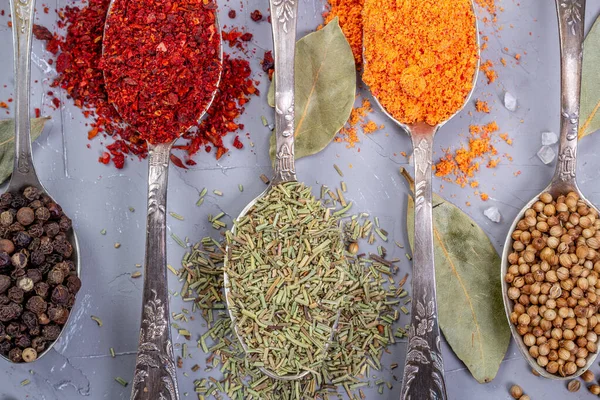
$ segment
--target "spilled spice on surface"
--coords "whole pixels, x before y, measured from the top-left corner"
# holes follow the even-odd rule
[[[119,115],[109,102],[104,84],[103,72],[99,67],[102,50],[102,40],[106,14],[110,0],[89,0],[86,6],[80,7],[67,6],[59,12],[58,28],[67,30],[65,35],[53,33],[51,39],[46,42],[46,49],[56,57],[54,63],[58,75],[52,84],[53,87],[61,88],[76,106],[82,109],[84,116],[89,119],[87,136],[91,140],[98,136],[103,139],[102,143],[105,149],[97,161],[106,164],[114,164],[116,168],[124,168],[126,156],[135,156],[144,159],[147,155],[147,146],[136,131],[123,124]],[[183,150],[183,161],[173,154],[171,159],[179,166],[194,165],[195,161],[191,158],[201,149],[214,153],[217,159],[227,153],[229,145],[222,140],[229,134],[244,129],[243,124],[237,124],[237,119],[244,111],[246,103],[254,96],[259,94],[256,83],[251,77],[252,73],[249,62],[244,59],[224,54],[223,75],[216,97],[204,120],[196,127],[185,133],[183,138],[178,143],[177,149]],[[51,96],[58,100],[59,94],[56,90]],[[41,29],[42,36],[47,37],[45,31]]]
[[[462,146],[453,152],[449,149],[445,149],[445,154],[435,166],[435,172],[436,176],[441,177],[448,181],[452,181],[458,184],[462,187],[468,185],[474,188],[479,186],[479,182],[474,179],[476,172],[480,170],[481,165],[485,164],[487,168],[495,168],[498,164],[500,160],[497,149],[492,143],[494,138],[493,134],[499,131],[498,124],[494,121],[484,125],[471,125],[469,129],[470,133],[468,147]],[[509,144],[510,139],[507,134],[498,135]]]
[[[478,99],[477,101],[476,99],[475,107],[477,112],[488,113],[490,113],[490,108],[487,102]]]
[[[372,106],[369,100],[365,98],[363,98],[360,106],[352,109],[349,119],[345,126],[340,131],[334,139],[337,142],[345,142],[347,148],[354,148],[356,144],[361,141],[358,135],[358,127],[360,126],[365,134],[370,134],[385,127],[382,125],[378,126],[374,121],[366,121],[367,116],[373,111]]]

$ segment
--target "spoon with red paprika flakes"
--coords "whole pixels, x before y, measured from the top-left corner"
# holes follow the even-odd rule
[[[149,150],[148,203],[143,304],[140,339],[131,399],[179,399],[170,330],[166,268],[166,212],[168,172],[170,153],[174,142],[202,118],[214,99],[220,81],[223,60],[220,30],[214,0],[113,0],[108,11],[104,34],[101,67],[104,73],[109,102],[113,104],[125,121],[140,133],[140,138],[147,141]]]
[[[30,363],[46,355],[59,338],[68,321],[75,302],[75,297],[81,286],[78,242],[70,220],[42,185],[36,173],[33,161],[30,133],[30,82],[32,31],[34,16],[34,0],[10,0],[11,7],[14,54],[15,92],[15,151],[13,172],[7,190],[0,197],[0,357],[14,363]]]

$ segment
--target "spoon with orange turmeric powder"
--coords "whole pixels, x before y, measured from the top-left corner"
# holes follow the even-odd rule
[[[386,114],[402,127],[411,137],[414,149],[415,175],[415,235],[413,261],[413,308],[401,396],[403,400],[447,399],[437,313],[432,214],[432,165],[434,136],[440,127],[462,109],[468,100],[475,85],[479,61],[479,48],[476,18],[471,0],[365,0],[363,11],[363,51],[364,65],[363,80],[369,87],[376,101]]]

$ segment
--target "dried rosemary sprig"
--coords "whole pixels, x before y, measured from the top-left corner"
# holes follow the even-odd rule
[[[344,300],[343,287],[346,279],[347,263],[338,219],[312,195],[311,188],[297,182],[289,182],[275,186],[250,209],[247,214],[234,223],[234,230],[226,233],[226,239],[229,247],[227,271],[230,284],[231,313],[236,317],[237,331],[250,350],[249,362],[254,366],[263,366],[279,375],[297,374],[307,370],[314,372],[323,362],[337,316],[337,310]]]

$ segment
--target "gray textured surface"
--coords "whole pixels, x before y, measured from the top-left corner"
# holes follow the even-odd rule
[[[146,162],[130,161],[122,172],[96,162],[101,151],[100,140],[88,142],[82,114],[64,97],[61,109],[53,111],[47,106],[48,77],[53,69],[44,61],[48,56],[36,42],[34,49],[33,103],[54,118],[34,147],[34,156],[41,180],[73,219],[81,242],[83,283],[74,316],[60,342],[45,358],[32,365],[14,366],[0,365],[0,399],[127,399],[130,391],[114,381],[115,375],[131,380],[138,336],[142,281],[129,277],[143,259],[146,193]],[[502,132],[507,132],[515,140],[512,148],[500,141],[499,153],[509,152],[515,161],[503,160],[495,170],[483,167],[478,176],[483,191],[489,193],[490,200],[484,203],[474,196],[474,190],[437,180],[435,189],[470,214],[486,230],[498,250],[503,242],[510,222],[524,203],[543,188],[552,176],[553,168],[542,164],[536,156],[543,130],[558,131],[559,103],[558,41],[553,0],[523,1],[504,0],[499,3],[506,11],[499,13],[500,32],[492,34],[492,26],[481,24],[482,31],[490,36],[489,47],[482,55],[483,60],[490,59],[496,63],[502,55],[510,62],[507,67],[498,66],[499,79],[490,86],[481,76],[474,97],[489,101],[493,109],[491,115],[467,114],[474,109],[472,104],[441,130],[436,140],[436,151],[464,142],[468,124],[497,120]],[[263,190],[264,186],[257,175],[270,172],[267,154],[268,132],[261,122],[260,115],[272,118],[264,97],[251,101],[242,119],[255,147],[244,136],[245,150],[232,152],[217,163],[212,155],[200,154],[196,159],[199,165],[189,170],[171,169],[168,209],[185,216],[185,222],[169,218],[169,231],[192,240],[217,233],[206,222],[206,214],[222,211],[235,217],[246,203]],[[319,155],[300,160],[297,165],[299,177],[307,183],[337,185],[340,179],[332,167],[334,162],[342,168],[349,191],[347,198],[355,202],[355,211],[366,211],[377,216],[395,240],[406,243],[404,222],[407,188],[398,173],[398,167],[407,164],[400,151],[410,152],[408,137],[378,115],[374,119],[386,124],[386,129],[367,137],[361,136],[360,152],[335,142]],[[592,395],[583,390],[577,394],[569,394],[562,383],[543,380],[531,374],[515,346],[511,345],[495,380],[486,386],[476,383],[446,345],[444,352],[449,399],[508,399],[508,386],[518,382],[533,399],[592,399]],[[248,25],[255,36],[250,53],[254,70],[260,71],[258,61],[265,48],[271,48],[270,27],[267,23],[256,24],[249,19],[249,12],[259,7],[266,15],[267,3],[253,0],[222,2],[223,25],[231,24],[226,14],[230,6],[239,12],[234,25]],[[579,182],[582,190],[591,201],[600,204],[600,191],[597,180],[600,161],[596,154],[600,149],[599,137],[585,138],[579,149]],[[0,101],[12,96],[12,53],[7,16],[0,18]],[[322,1],[301,0],[299,35],[305,34],[321,22]],[[186,360],[184,369],[191,377],[179,376],[180,389],[194,399],[192,380],[200,375],[189,370],[194,363],[204,358],[200,351],[194,351],[195,361]],[[502,107],[501,97],[505,89],[514,94],[520,104],[513,114]],[[169,238],[168,247],[170,264],[178,266],[184,250]],[[403,363],[404,345],[392,347],[383,364]],[[496,224],[483,217],[483,209],[493,205],[501,209],[502,221]],[[48,27],[54,23],[54,9],[65,4],[65,0],[47,1],[51,13],[40,18]],[[587,27],[600,13],[600,2],[590,0],[587,9]],[[398,383],[381,397],[374,393],[368,398],[397,399],[400,387]],[[198,209],[194,204],[202,187],[210,189],[205,204]],[[187,326],[195,333],[203,331],[201,318]],[[105,326],[99,327],[89,318],[92,314],[102,317]],[[170,290],[180,290],[180,285],[171,275]],[[524,56],[517,66],[511,56],[518,52]],[[400,275],[410,270],[410,264],[403,260]],[[261,91],[266,94],[266,80],[261,71]],[[212,195],[212,189],[223,190],[223,198]],[[404,258],[403,252],[396,248],[391,255]],[[173,299],[172,311],[179,309],[179,299]],[[30,378],[31,384],[21,388],[20,381]],[[109,356],[109,347],[115,348],[117,358]],[[2,1],[0,8],[8,11],[8,1]],[[238,192],[238,183],[244,184],[244,193]],[[390,380],[390,370],[380,374]],[[115,241],[123,245],[118,249],[113,248]],[[105,236],[99,235],[102,228],[108,230]],[[174,332],[176,342],[184,341]]]

